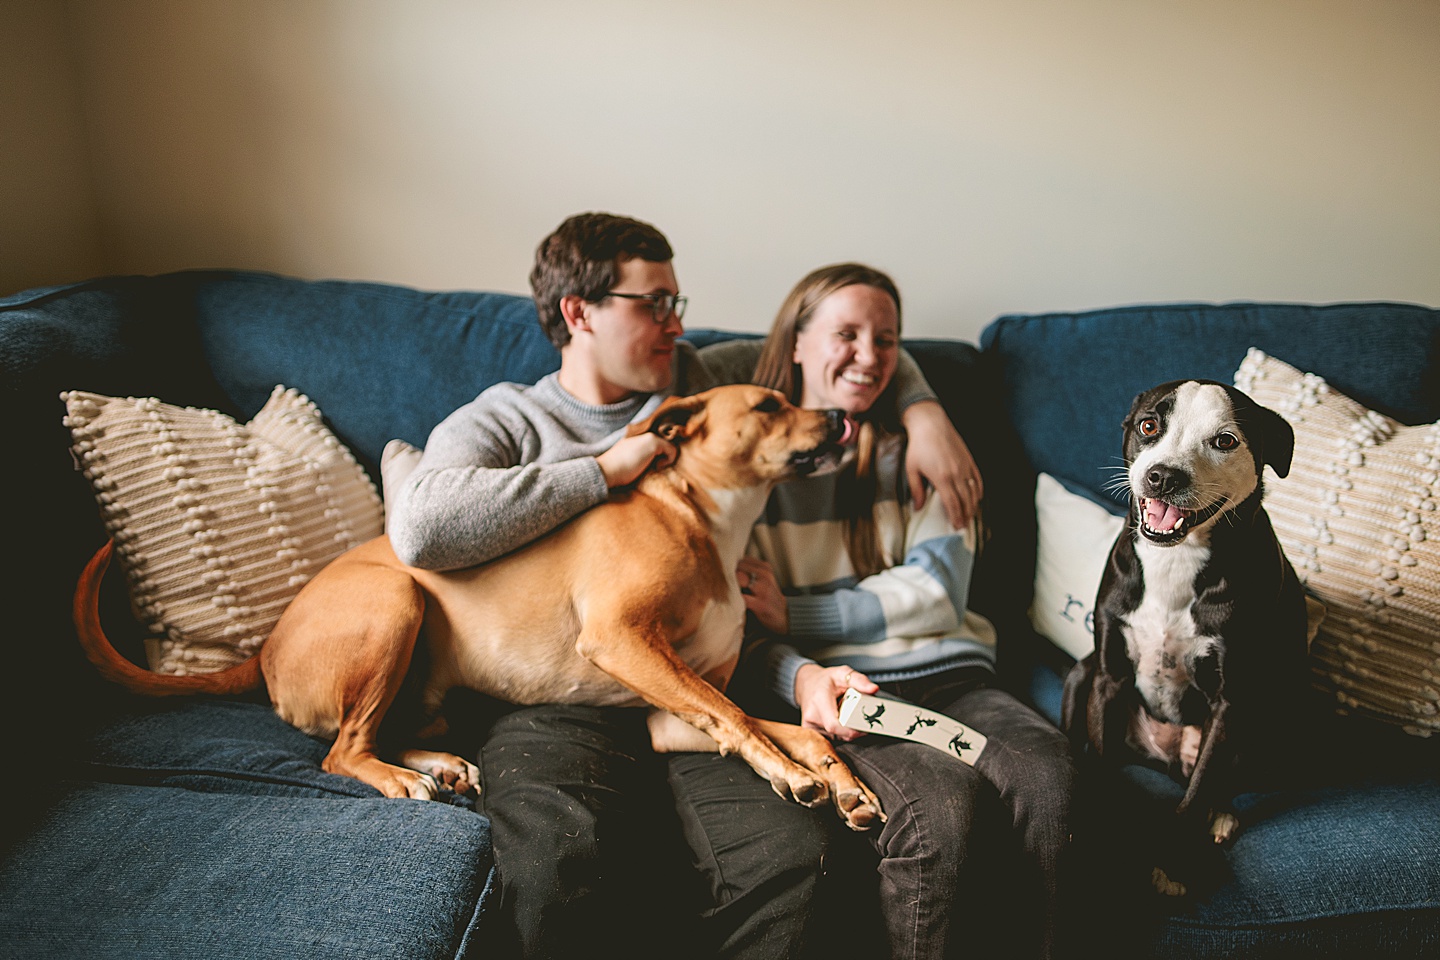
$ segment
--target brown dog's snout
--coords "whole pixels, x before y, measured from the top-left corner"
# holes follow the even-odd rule
[[[828,429],[826,441],[843,445],[852,440],[857,430],[855,423],[848,416],[845,410],[838,409],[829,409],[824,411],[827,421]]]

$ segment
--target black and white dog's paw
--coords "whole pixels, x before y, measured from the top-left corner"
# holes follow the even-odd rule
[[[1240,825],[1239,821],[1233,814],[1226,812],[1217,812],[1212,817],[1209,829],[1210,836],[1216,845],[1222,845],[1230,841],[1237,833]]]
[[[1187,892],[1186,886],[1182,883],[1172,880],[1160,866],[1153,869],[1151,877],[1152,884],[1156,891],[1164,896],[1179,897],[1184,896]]]

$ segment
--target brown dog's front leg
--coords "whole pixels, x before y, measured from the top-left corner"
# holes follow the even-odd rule
[[[763,720],[756,720],[768,736],[796,761],[826,781],[837,811],[852,830],[864,830],[886,819],[879,800],[855,775],[839,756],[830,741],[818,732],[795,725]]]
[[[644,627],[599,630],[587,624],[576,643],[580,654],[657,708],[668,711],[711,737],[722,754],[737,753],[782,796],[812,807],[828,798],[827,783],[786,756],[762,731],[758,723],[686,665],[674,651],[668,639],[655,630],[648,637]]]
[[[755,719],[761,729],[786,755],[826,783],[837,812],[852,830],[864,830],[885,818],[879,800],[853,773],[835,751],[830,742],[817,732],[794,725]],[[667,711],[653,709],[647,719],[653,748],[659,753],[682,752],[719,752],[719,747],[714,739]]]

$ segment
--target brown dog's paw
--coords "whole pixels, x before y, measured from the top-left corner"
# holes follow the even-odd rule
[[[372,754],[336,754],[333,749],[322,764],[322,769],[329,773],[351,777],[374,788],[387,798],[433,800],[441,790],[435,777],[424,771],[391,764],[380,760]]]
[[[854,831],[865,831],[887,820],[878,800],[862,785],[857,783],[856,787],[851,789],[839,789],[834,792],[836,809],[849,828]]]
[[[800,775],[789,778],[778,774],[769,778],[772,788],[782,798],[796,802],[808,807],[814,807],[824,802],[830,795],[825,783],[802,771]]]
[[[413,793],[409,795],[418,799],[433,799],[442,787],[460,795],[480,792],[480,773],[475,765],[453,754],[417,749],[402,751],[398,759],[402,765],[425,776],[434,786],[430,796],[420,797]]]
[[[434,800],[440,791],[438,782],[428,774],[387,764],[382,771],[372,771],[373,776],[365,781],[378,790],[387,798],[402,799]]]

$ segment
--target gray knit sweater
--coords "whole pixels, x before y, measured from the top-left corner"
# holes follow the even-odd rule
[[[498,383],[436,425],[430,435],[420,462],[393,500],[387,528],[397,555],[405,564],[427,569],[450,570],[476,565],[519,548],[610,496],[597,457],[619,440],[630,423],[647,418],[666,394],[688,395],[721,383],[749,380],[763,341],[738,340],[716,344],[699,353],[687,341],[678,341],[671,389],[661,394],[637,396],[613,405],[586,405],[564,390],[553,373],[532,386]],[[914,362],[904,354],[896,374],[901,406],[933,396]]]

